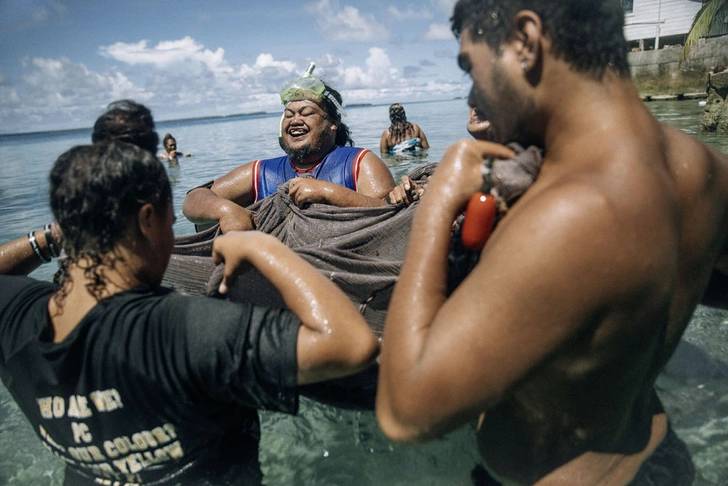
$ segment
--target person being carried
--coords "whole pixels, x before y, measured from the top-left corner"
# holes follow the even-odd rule
[[[159,155],[159,159],[165,161],[172,163],[176,163],[179,157],[191,157],[193,154],[182,152],[177,150],[176,140],[170,133],[166,133],[163,139],[163,144],[165,151]]]
[[[455,7],[451,26],[460,42],[459,65],[473,79],[470,100],[490,123],[492,142],[464,140],[448,147],[419,204],[401,273],[391,298],[384,330],[376,408],[380,428],[396,441],[427,441],[479,417],[477,440],[485,469],[502,484],[692,484],[695,471],[686,448],[671,428],[655,390],[655,380],[674,351],[698,303],[716,283],[715,276],[728,274],[728,157],[676,128],[659,123],[641,101],[630,77],[622,6],[617,0],[460,0]],[[446,271],[453,219],[486,184],[483,168],[489,158],[511,158],[513,151],[500,143],[515,141],[544,148],[544,160],[538,178],[503,218],[487,242],[474,269],[450,295],[446,293]],[[728,293],[724,287],[719,305],[728,306]]]
[[[225,294],[239,270],[252,264],[280,291],[289,310],[272,309],[174,293],[159,286],[174,247],[172,194],[166,171],[154,153],[124,142],[104,142],[72,148],[57,159],[50,174],[50,205],[58,223],[0,246],[0,377],[46,447],[66,462],[65,484],[260,484],[262,478],[257,459],[259,434],[258,409],[297,413],[299,385],[340,377],[367,368],[377,356],[378,343],[365,320],[342,291],[274,237],[258,232],[234,232],[215,239],[213,260],[225,263],[225,275],[219,290]],[[11,274],[25,273],[56,255],[65,251],[54,284]]]
[[[380,143],[380,153],[398,154],[418,151],[422,149],[428,149],[429,145],[426,135],[418,125],[407,120],[405,110],[401,104],[395,103],[390,106],[389,111],[389,116],[391,123],[390,127],[383,131]]]
[[[383,206],[384,199],[395,184],[389,169],[378,156],[366,149],[354,147],[347,126],[340,120],[344,112],[340,94],[318,78],[310,75],[313,66],[306,75],[287,84],[281,90],[281,100],[285,107],[281,123],[279,142],[286,155],[272,159],[258,160],[238,167],[219,179],[190,191],[185,198],[182,209],[186,217],[197,225],[208,225],[219,222],[221,231],[255,229],[253,214],[245,207],[277,192],[279,185],[288,182],[288,192],[293,202],[300,207],[308,203],[322,203],[343,207]]]

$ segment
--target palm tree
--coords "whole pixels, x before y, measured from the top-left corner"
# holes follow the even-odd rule
[[[690,50],[697,44],[699,39],[705,37],[711,33],[711,29],[719,22],[722,22],[725,16],[728,16],[728,0],[708,0],[701,8],[696,15],[685,42],[680,61],[685,61]]]

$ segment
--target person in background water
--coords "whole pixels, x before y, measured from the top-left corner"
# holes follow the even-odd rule
[[[297,413],[299,385],[335,378],[362,370],[372,363],[379,351],[376,338],[347,295],[274,237],[258,232],[231,233],[214,240],[213,260],[225,263],[225,275],[219,291],[226,293],[240,267],[254,265],[281,293],[289,310],[271,309],[195,296],[181,296],[159,286],[174,245],[171,191],[164,167],[152,153],[124,142],[103,142],[72,148],[57,159],[50,174],[50,204],[62,234],[53,226],[0,246],[0,376],[43,443],[66,463],[65,484],[261,484],[261,473],[257,462],[259,431],[257,409]],[[65,254],[54,284],[9,274],[26,272],[39,262],[48,262],[62,248]]]
[[[159,159],[168,161],[172,163],[176,162],[179,157],[191,157],[192,154],[177,151],[177,147],[176,140],[169,132],[163,137],[163,145],[166,151],[159,155]]]
[[[416,151],[430,148],[426,135],[418,125],[407,120],[405,110],[401,104],[395,103],[390,106],[389,111],[389,116],[391,123],[390,127],[383,131],[380,143],[380,152],[384,154],[389,153],[396,154]]]
[[[419,204],[401,273],[392,295],[385,324],[376,405],[378,422],[385,435],[397,441],[428,441],[479,417],[477,439],[484,466],[476,471],[476,478],[508,484],[654,484],[691,485],[695,472],[685,444],[674,434],[654,388],[655,380],[674,351],[696,307],[706,293],[722,296],[721,306],[728,306],[728,287],[719,294],[710,291],[728,272],[728,157],[677,129],[658,122],[640,99],[630,77],[622,5],[618,0],[460,0],[455,7],[451,26],[460,43],[459,65],[472,79],[470,102],[490,123],[491,142],[463,140],[448,147]],[[543,147],[545,157],[538,177],[494,230],[473,270],[451,294],[446,294],[446,267],[453,220],[484,184],[481,171],[486,159],[512,157],[507,141]]]
[[[279,142],[286,155],[272,159],[257,160],[238,167],[222,177],[190,191],[183,202],[183,212],[190,221],[201,227],[219,222],[221,232],[255,229],[253,214],[245,207],[277,192],[279,185],[288,182],[288,194],[299,208],[309,203],[321,203],[344,207],[382,206],[387,203],[383,200],[395,185],[390,170],[378,156],[366,149],[354,147],[346,124],[340,120],[344,113],[341,95],[318,78],[309,74],[290,83],[281,90],[281,100],[285,107],[281,123]]]

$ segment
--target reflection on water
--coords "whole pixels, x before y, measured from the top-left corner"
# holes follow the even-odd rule
[[[267,485],[390,485],[397,484],[442,485],[469,485],[469,472],[478,459],[472,424],[427,445],[407,446],[390,443],[379,431],[373,413],[341,410],[303,399],[298,418],[267,412],[261,413],[263,432],[260,457]],[[700,307],[685,336],[702,351],[691,356],[684,373],[676,372],[662,376],[657,386],[679,435],[688,443],[700,475],[696,485],[716,485],[728,483],[728,380],[713,367],[715,357],[728,362],[728,313]],[[179,235],[194,232],[180,210],[186,191],[221,175],[243,163],[280,154],[277,138],[279,118],[278,114],[253,118],[158,123],[159,134],[173,133],[181,150],[194,154],[167,168],[174,194],[175,232]],[[47,205],[47,174],[56,156],[72,146],[90,141],[90,130],[38,135],[0,138],[0,158],[3,164],[3,175],[0,179],[0,241],[8,241],[52,220]],[[0,484],[62,485],[61,464],[40,444],[4,387],[0,387]],[[396,179],[418,166],[440,160],[448,143],[468,136],[466,131],[467,111],[465,99],[441,102],[406,104],[408,117],[419,124],[427,134],[432,148],[414,157],[384,157]],[[692,134],[728,154],[728,136],[697,132],[702,110],[696,101],[648,102],[649,109],[662,120]],[[346,120],[356,145],[377,151],[382,131],[389,126],[388,106],[352,107]],[[49,279],[54,270],[50,264],[33,273],[36,278]]]

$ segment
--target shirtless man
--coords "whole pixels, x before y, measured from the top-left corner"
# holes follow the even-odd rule
[[[451,295],[445,295],[446,268],[452,221],[481,186],[481,167],[487,157],[508,158],[511,150],[492,142],[464,140],[448,148],[420,203],[399,281],[393,293],[384,332],[377,400],[377,419],[386,436],[398,441],[423,441],[437,437],[479,416],[478,444],[486,469],[503,484],[691,484],[694,470],[683,445],[671,429],[654,390],[654,381],[674,350],[715,272],[728,274],[728,158],[677,129],[658,123],[640,100],[630,78],[620,1],[596,0],[459,0],[451,24],[460,41],[459,65],[472,79],[471,102],[490,122],[494,142],[512,141],[544,147],[544,162],[537,180],[501,221],[481,253],[478,265]],[[666,457],[662,474],[658,483],[649,483],[653,465]],[[728,294],[724,289],[720,303],[725,307]]]
[[[289,83],[296,89],[281,90],[281,99],[285,107],[281,125],[280,144],[287,156],[251,162],[237,168],[206,186],[193,189],[185,198],[182,209],[186,217],[197,225],[210,225],[219,221],[222,233],[233,230],[249,230],[255,228],[252,212],[245,207],[276,192],[278,185],[289,181],[289,194],[295,204],[300,207],[307,203],[323,203],[343,207],[380,206],[386,204],[384,199],[395,185],[390,170],[380,158],[369,150],[345,146],[352,145],[348,128],[342,121],[341,94],[319,80],[320,90],[309,81],[318,79],[310,75]],[[306,85],[296,87],[296,81]]]

